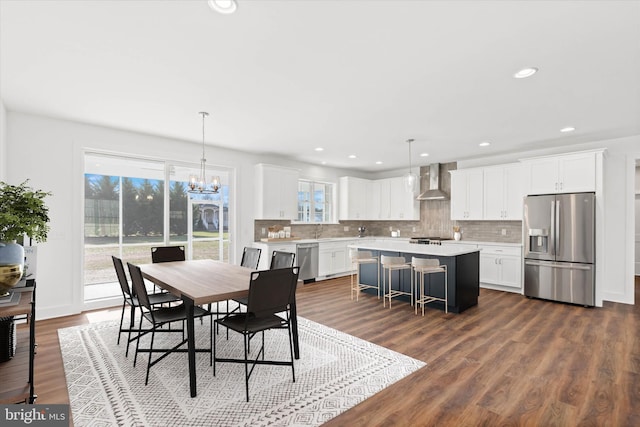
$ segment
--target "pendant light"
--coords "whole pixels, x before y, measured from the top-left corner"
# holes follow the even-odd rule
[[[409,168],[408,173],[403,176],[403,181],[405,188],[407,192],[415,193],[418,179],[417,175],[412,172],[411,157],[411,144],[415,139],[409,139],[405,142],[407,142],[409,146]]]
[[[221,186],[219,176],[212,176],[211,182],[207,182],[206,177],[205,139],[205,129],[204,120],[209,114],[206,112],[198,112],[202,117],[202,157],[200,163],[200,171],[199,175],[191,174],[189,181],[189,193],[204,194],[217,194]]]

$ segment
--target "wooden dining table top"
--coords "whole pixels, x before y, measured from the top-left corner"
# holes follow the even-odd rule
[[[198,260],[180,261],[146,264],[139,264],[143,277],[171,293],[180,297],[185,296],[192,300],[195,305],[200,305],[237,298],[246,297],[249,289],[251,273],[256,270],[209,259]]]

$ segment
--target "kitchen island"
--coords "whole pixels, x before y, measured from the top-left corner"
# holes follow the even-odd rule
[[[447,266],[448,276],[448,312],[460,313],[473,306],[477,305],[479,292],[479,250],[474,248],[447,246],[411,244],[406,241],[380,240],[372,240],[364,239],[348,246],[355,249],[372,251],[375,256],[385,255],[405,258],[407,262],[411,262],[412,257],[423,258],[437,258],[443,264]],[[392,272],[392,279],[394,287],[406,292],[411,292],[411,270],[406,270]],[[375,264],[361,265],[360,275],[361,283],[374,285],[378,277]],[[437,297],[444,297],[444,278],[442,274],[434,274],[425,280],[430,280],[432,294]],[[444,303],[435,301],[426,306],[444,310]],[[380,265],[380,284],[382,287],[383,274],[382,265]],[[376,291],[366,290],[368,294]],[[409,297],[404,297],[408,303]]]

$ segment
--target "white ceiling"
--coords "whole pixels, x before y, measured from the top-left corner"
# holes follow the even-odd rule
[[[413,138],[413,165],[442,162],[640,134],[640,1],[486,1],[240,0],[236,14],[226,16],[209,10],[206,1],[0,1],[0,95],[7,109],[193,141],[201,141],[201,110],[208,111],[206,143],[254,152],[275,153],[310,162],[366,171],[376,171],[406,167],[408,160],[407,138]],[[515,80],[512,73],[528,65],[541,70],[529,79]],[[578,129],[570,134],[561,134],[558,129],[571,125]],[[477,147],[484,139],[492,142],[490,148]]]

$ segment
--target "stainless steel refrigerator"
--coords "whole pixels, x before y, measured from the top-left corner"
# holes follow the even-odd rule
[[[543,195],[526,197],[524,203],[524,292],[526,296],[590,306],[595,305],[595,193],[574,193],[570,194]]]

